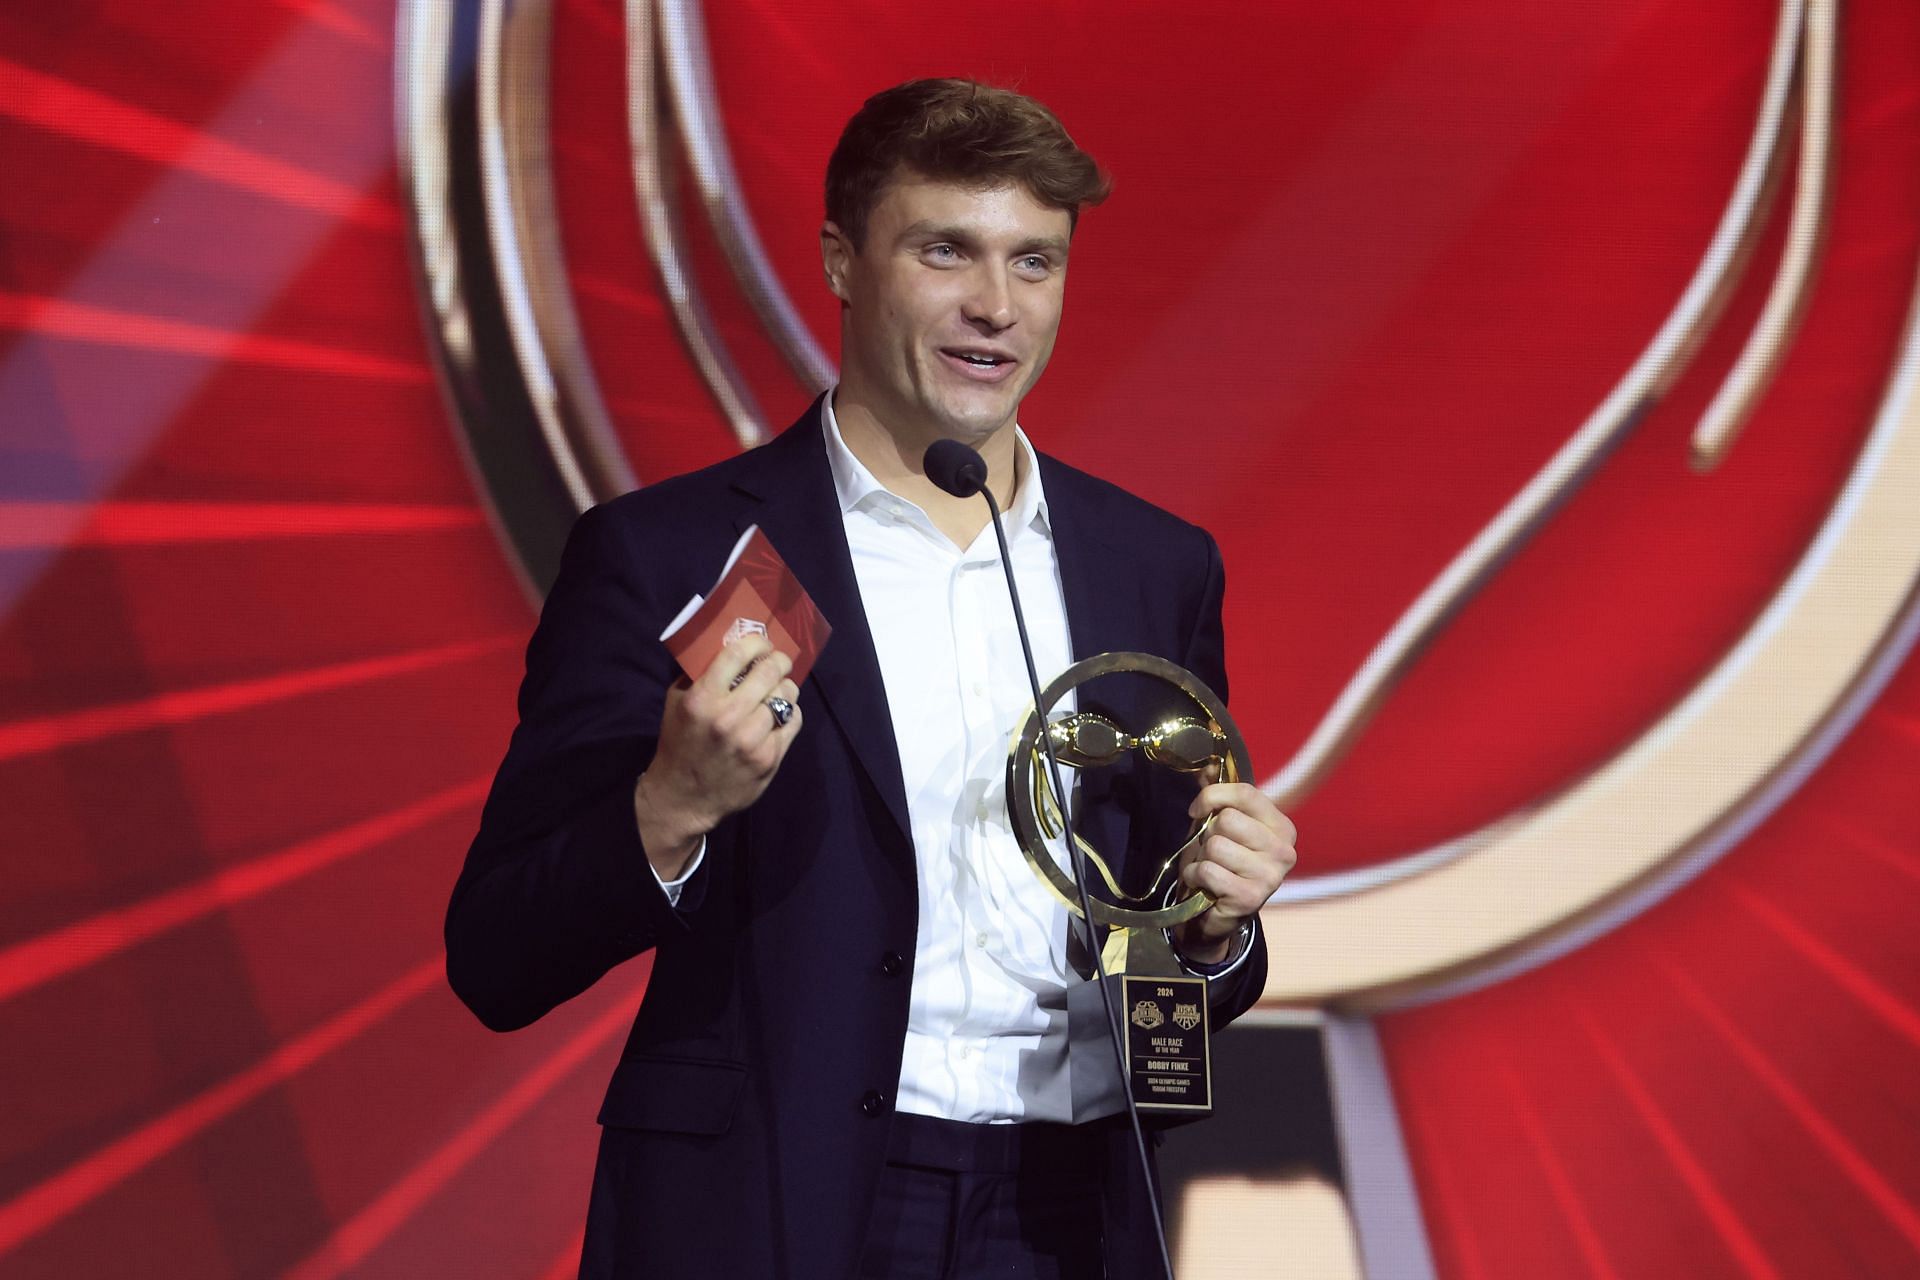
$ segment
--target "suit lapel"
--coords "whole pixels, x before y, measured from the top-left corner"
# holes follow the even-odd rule
[[[832,635],[809,676],[811,701],[824,706],[878,791],[905,840],[911,830],[897,746],[874,643],[854,571],[822,435],[820,403],[817,399],[804,417],[753,456],[757,464],[736,481],[736,488],[758,500],[743,513],[739,528],[757,521],[832,626]]]
[[[1078,478],[1042,454],[1040,462],[1049,515],[1049,524],[1059,568],[1073,656],[1077,662],[1111,650],[1137,647],[1129,639],[1124,610],[1127,588],[1115,576],[1115,561],[1097,535],[1097,523],[1086,506]],[[1059,673],[1040,673],[1043,685]]]
[[[1041,465],[1074,658],[1078,661],[1115,651],[1164,652],[1165,643],[1155,643],[1156,602],[1149,598],[1143,576],[1126,570],[1134,562],[1127,549],[1104,536],[1104,515],[1098,492],[1086,477],[1042,456]],[[1144,792],[1153,771],[1134,752],[1119,762],[1081,775],[1081,834],[1099,848],[1123,883],[1136,890],[1137,860],[1146,856],[1149,869],[1156,869],[1164,851],[1135,850],[1137,825],[1146,810]],[[1140,700],[1142,677],[1117,677],[1083,686],[1077,695],[1079,710],[1103,712],[1137,733],[1155,718],[1152,706]]]

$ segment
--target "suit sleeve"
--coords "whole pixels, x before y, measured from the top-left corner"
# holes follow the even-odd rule
[[[519,698],[519,722],[485,805],[480,826],[452,895],[444,928],[451,987],[488,1027],[503,1031],[526,1025],[584,990],[611,968],[686,928],[685,915],[697,909],[705,877],[696,875],[674,908],[652,871],[639,838],[633,804],[633,786],[653,755],[666,689],[676,673],[671,657],[656,640],[662,611],[638,580],[616,516],[600,506],[576,521],[528,652]]]
[[[1182,664],[1200,678],[1224,702],[1229,698],[1224,652],[1224,566],[1217,544],[1211,535],[1201,531],[1204,547],[1204,565],[1199,605]],[[1267,955],[1262,925],[1257,914],[1246,960],[1208,985],[1214,1027],[1223,1026],[1253,1005],[1264,988],[1267,974]]]

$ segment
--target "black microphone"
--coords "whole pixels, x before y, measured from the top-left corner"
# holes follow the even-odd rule
[[[957,440],[944,438],[937,441],[926,450],[923,460],[924,472],[938,487],[956,497],[967,498],[978,494],[987,486],[988,472],[984,459],[977,451]]]
[[[924,473],[942,490],[961,499],[979,494],[988,502],[1029,680],[1035,714],[1043,717],[1038,739],[1045,754],[1059,810],[1081,912],[1082,941],[1093,964],[1107,1018],[1108,1028],[1165,1275],[1174,1280],[1159,1201],[1126,1063],[1123,1028],[1111,994],[1092,917],[1085,858],[1074,832],[1070,799],[1065,788],[1051,733],[1044,720],[1042,693],[998,504],[987,483],[987,464],[977,451],[956,439],[942,438],[928,447],[923,457]]]

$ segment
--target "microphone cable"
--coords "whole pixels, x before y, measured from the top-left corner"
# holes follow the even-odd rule
[[[1081,932],[1094,968],[1094,981],[1098,983],[1140,1171],[1146,1191],[1162,1268],[1167,1280],[1175,1280],[1161,1208],[1126,1059],[1124,1029],[1115,1005],[1093,923],[1085,855],[1074,833],[1071,801],[1063,782],[1051,733],[1040,704],[1042,694],[999,507],[986,482],[987,468],[979,453],[958,440],[941,439],[928,448],[922,463],[929,478],[947,493],[964,498],[976,493],[987,499],[1033,699],[1034,715],[1041,718],[1040,738],[1059,809],[1081,913]]]

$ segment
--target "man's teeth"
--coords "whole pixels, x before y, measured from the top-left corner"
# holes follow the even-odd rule
[[[986,367],[992,367],[1002,362],[999,358],[966,353],[959,353],[961,358],[969,363]]]

